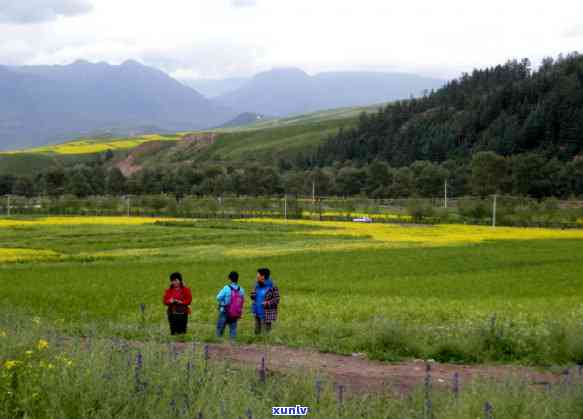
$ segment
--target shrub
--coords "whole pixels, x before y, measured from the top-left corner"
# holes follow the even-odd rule
[[[409,200],[407,207],[407,214],[409,214],[414,222],[421,222],[425,219],[429,217],[433,216],[434,212],[433,208],[430,203],[426,200],[414,198],[414,199]]]

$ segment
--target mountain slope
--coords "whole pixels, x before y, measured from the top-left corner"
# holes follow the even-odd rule
[[[382,159],[394,166],[408,165],[418,160],[428,160],[439,162],[449,159],[469,159],[471,155],[479,151],[491,151],[503,156],[534,153],[549,159],[554,158],[565,161],[578,157],[583,151],[583,55],[574,53],[555,60],[547,58],[538,70],[532,71],[528,59],[510,61],[504,65],[474,71],[448,83],[445,87],[426,97],[393,104],[375,115],[361,118],[357,129],[343,132],[326,142],[320,150],[319,159],[322,164],[342,160],[363,161]]]
[[[281,116],[318,110],[322,109],[320,97],[325,93],[309,75],[298,69],[278,69],[256,75],[253,79],[238,90],[218,97],[215,102],[229,108],[244,112],[253,112],[270,115]]]
[[[219,128],[232,128],[230,127],[238,128],[247,125],[256,124],[254,123],[261,122],[271,119],[267,116],[254,113],[246,112],[239,115],[233,119],[223,124]]]
[[[144,66],[134,61],[127,61],[117,67],[103,63],[92,64],[85,61],[78,61],[68,66],[46,66],[2,67],[0,71],[0,96],[11,98],[0,106],[0,149],[38,145],[113,127],[127,127],[128,133],[143,126],[157,126],[164,130],[182,130],[202,128],[217,125],[233,117],[234,113],[214,105],[197,92],[173,79],[161,71]]]
[[[208,98],[214,98],[227,93],[237,90],[250,80],[249,78],[228,78],[224,79],[179,79],[182,83],[194,89],[199,92],[204,96]]]
[[[238,90],[222,95],[215,99],[215,103],[242,112],[253,112],[270,115],[283,116],[312,112],[325,109],[353,106],[362,106],[421,95],[424,90],[430,90],[442,86],[444,81],[407,74],[393,73],[351,72],[323,73],[311,76],[296,68],[286,68],[260,73]]]

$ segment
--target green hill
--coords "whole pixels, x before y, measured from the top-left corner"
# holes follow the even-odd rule
[[[129,158],[141,167],[184,161],[229,161],[246,160],[267,161],[284,156],[290,159],[301,152],[314,151],[329,136],[336,134],[340,127],[354,126],[357,122],[357,116],[362,112],[375,112],[379,106],[360,108],[346,108],[329,110],[286,118],[274,119],[236,127],[222,128],[198,132],[183,132],[170,135],[152,134],[126,138],[82,138],[59,144],[0,153],[0,174],[26,175],[35,174],[54,166],[65,167],[98,159],[106,153],[110,152],[114,154],[113,162],[119,162]],[[156,147],[153,143],[165,145]]]
[[[573,53],[556,59],[546,58],[538,69],[532,71],[529,59],[508,61],[506,64],[474,71],[450,82],[442,88],[425,97],[395,103],[360,120],[356,130],[345,131],[330,139],[320,150],[317,160],[322,164],[338,161],[356,161],[363,163],[383,159],[393,167],[401,167],[422,160],[440,163],[449,159],[468,160],[477,152],[494,152],[506,158],[532,152],[547,160],[555,158],[565,162],[578,158],[583,151],[583,54]]]

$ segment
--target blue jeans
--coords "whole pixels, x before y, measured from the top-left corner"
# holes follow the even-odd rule
[[[237,324],[238,320],[232,320],[228,319],[226,313],[220,311],[217,323],[217,327],[216,331],[217,337],[222,337],[224,333],[227,323],[229,327],[229,335],[231,339],[235,339],[237,335]]]

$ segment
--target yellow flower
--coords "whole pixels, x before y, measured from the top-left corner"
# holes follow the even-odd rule
[[[48,370],[49,369],[53,369],[54,367],[54,365],[50,363],[47,365]]]
[[[25,355],[28,356],[32,356],[33,352],[32,350],[27,350],[26,352],[25,350]]]
[[[111,150],[125,150],[134,148],[142,144],[154,141],[163,141],[176,142],[187,133],[177,133],[177,135],[165,136],[157,134],[126,138],[113,138],[109,141],[104,143],[102,139],[88,138],[80,139],[73,141],[66,142],[61,144],[37,147],[25,150],[18,150],[7,152],[1,152],[0,155],[7,154],[36,153],[43,154],[47,153],[56,154],[75,154],[92,154],[104,152]]]
[[[25,226],[41,226],[64,225],[136,225],[153,224],[159,221],[176,221],[176,219],[161,217],[135,217],[113,216],[98,216],[94,217],[86,216],[73,216],[71,217],[45,217],[32,220],[12,219],[0,219],[0,228],[11,228]],[[10,257],[10,252],[31,252],[34,254],[41,254],[38,252],[46,252],[45,256],[59,256],[59,254],[49,250],[0,248],[0,256],[2,256],[2,252],[8,252]]]
[[[7,335],[7,333],[5,331],[1,330],[0,331],[0,337],[6,337]]]
[[[5,360],[4,367],[9,370],[21,364],[21,361],[13,360],[7,360],[6,362]]]
[[[38,349],[41,350],[48,348],[49,344],[47,340],[42,339],[38,341],[37,346]]]
[[[39,325],[41,321],[40,317],[34,317],[32,321],[34,323],[38,325]]]
[[[366,224],[346,222],[322,222],[302,220],[286,220],[244,219],[237,222],[251,223],[256,222],[277,224],[314,225],[324,228],[318,230],[302,233],[319,236],[350,236],[358,238],[369,238],[368,243],[387,247],[438,246],[479,243],[496,240],[533,240],[556,239],[583,239],[583,230],[565,230],[534,228],[501,227],[495,228],[481,226],[449,225],[443,224],[432,226],[421,226],[413,225],[405,226],[397,224]]]
[[[58,356],[57,359],[61,361],[62,361],[65,366],[69,367],[73,365],[73,361],[65,356]]]

